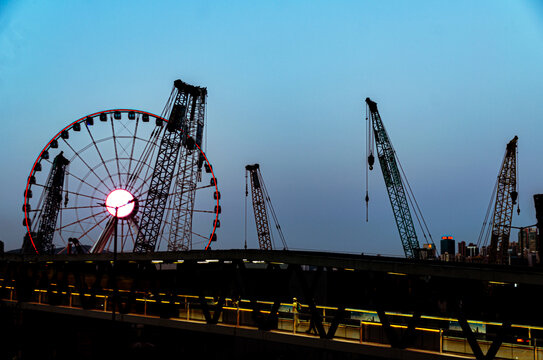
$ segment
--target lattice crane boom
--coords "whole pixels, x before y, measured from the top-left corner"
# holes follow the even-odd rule
[[[205,117],[206,97],[207,91],[203,88],[197,88],[201,91],[192,95],[192,101],[189,106],[190,110],[189,114],[183,126],[183,130],[186,140],[180,150],[180,157],[177,180],[175,184],[174,195],[172,203],[172,228],[168,242],[168,251],[181,251],[192,250],[192,221],[197,183],[201,180],[201,174],[202,166],[204,161],[202,153],[196,148],[195,143],[198,147],[202,147]]]
[[[54,250],[53,238],[60,208],[61,207],[64,182],[66,171],[69,161],[63,155],[63,151],[54,158],[47,182],[46,188],[44,192],[44,200],[42,209],[38,219],[39,223],[38,227],[37,236],[32,236],[36,240],[33,247],[28,236],[25,237],[25,241],[23,245],[23,251],[27,253],[36,252],[40,254],[52,254]]]
[[[408,258],[415,258],[420,247],[409,207],[408,200],[393,148],[378,111],[377,104],[369,98],[366,98],[366,103],[369,110],[378,158],[397,226],[405,255]],[[370,152],[369,161],[370,171],[373,167],[374,157]],[[366,196],[366,202],[370,199]]]
[[[164,212],[167,204],[173,177],[178,164],[178,159],[181,152],[182,163],[189,162],[192,180],[193,160],[184,158],[185,151],[181,149],[186,149],[192,153],[195,147],[194,138],[190,137],[195,115],[200,113],[196,106],[201,103],[205,105],[205,100],[200,100],[208,94],[205,88],[190,85],[180,80],[176,80],[168,102],[163,113],[165,117],[169,115],[168,122],[159,146],[157,157],[146,200],[143,209],[134,248],[134,252],[154,252],[163,221]],[[193,195],[189,200],[188,206],[189,212],[193,210]],[[182,194],[193,194],[194,187]],[[196,141],[202,141],[198,137]]]
[[[246,169],[250,176],[251,191],[252,195],[252,201],[257,232],[260,250],[272,250],[272,244],[269,226],[269,221],[264,200],[264,197],[261,185],[259,169],[259,164],[255,164],[253,165],[247,165]]]
[[[259,164],[246,165],[246,174],[249,174],[251,187],[252,199],[255,220],[260,250],[273,250],[273,236],[270,229],[267,207],[268,206],[277,230],[283,245],[283,249],[287,249],[287,245],[273,207],[261,174]]]
[[[516,135],[507,145],[504,157],[497,181],[496,196],[494,208],[492,228],[489,251],[489,262],[494,263],[506,263],[507,261],[513,209],[518,197],[517,186],[517,170],[516,166],[517,160],[517,142],[518,138]]]

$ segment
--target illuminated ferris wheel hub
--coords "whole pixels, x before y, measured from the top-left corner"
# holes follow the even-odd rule
[[[128,191],[124,189],[116,189],[110,193],[106,198],[105,205],[107,210],[111,215],[121,219],[132,217],[137,213],[137,199]]]

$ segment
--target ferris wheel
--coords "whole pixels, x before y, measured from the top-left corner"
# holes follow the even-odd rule
[[[220,194],[212,167],[202,149],[203,120],[206,95],[193,92],[194,87],[177,80],[162,117],[145,111],[126,109],[112,109],[91,114],[72,122],[51,139],[40,153],[31,170],[24,193],[24,215],[23,225],[27,228],[22,250],[31,253],[100,253],[112,251],[114,247],[121,252],[149,252],[161,250],[176,251],[210,247],[211,242],[217,239],[215,232],[220,225]]]

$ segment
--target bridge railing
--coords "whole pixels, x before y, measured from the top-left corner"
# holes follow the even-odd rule
[[[259,325],[255,318],[255,307],[261,316],[268,316],[272,313],[274,302],[243,299],[204,297],[192,295],[140,292],[109,289],[79,291],[72,285],[62,289],[52,282],[47,288],[32,289],[31,297],[25,301],[43,305],[76,308],[92,311],[110,312],[114,309],[121,313],[173,319],[178,321],[207,322],[204,306],[213,314],[217,311],[221,313],[217,320],[217,325],[251,328],[257,329]],[[462,337],[454,318],[427,316],[422,315],[427,325],[415,328],[419,340],[414,348],[444,354],[472,355],[472,351],[467,339]],[[377,312],[369,310],[346,308],[344,317],[337,325],[333,338],[365,344],[389,344]],[[273,331],[302,336],[318,337],[317,330],[313,328],[311,311],[307,304],[287,303],[281,302],[277,310]],[[497,357],[507,359],[543,359],[543,347],[539,347],[543,340],[531,335],[533,331],[543,331],[540,327],[513,324],[512,327],[525,336],[506,340],[499,349]],[[470,320],[468,322],[477,335],[477,341],[484,354],[492,344],[491,336],[485,332],[487,328],[501,324]],[[316,309],[322,320],[324,331],[328,332],[334,323],[339,308],[317,305]],[[7,283],[0,279],[0,300],[15,302],[20,301],[14,281]],[[401,334],[408,326],[408,320],[414,315],[386,312],[392,327],[399,330]]]

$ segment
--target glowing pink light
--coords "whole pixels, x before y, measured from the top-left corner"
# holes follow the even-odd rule
[[[118,218],[123,218],[128,216],[134,211],[135,205],[135,201],[134,197],[131,193],[126,190],[122,189],[116,189],[110,193],[107,197],[105,202],[107,211],[113,216],[117,215]]]

